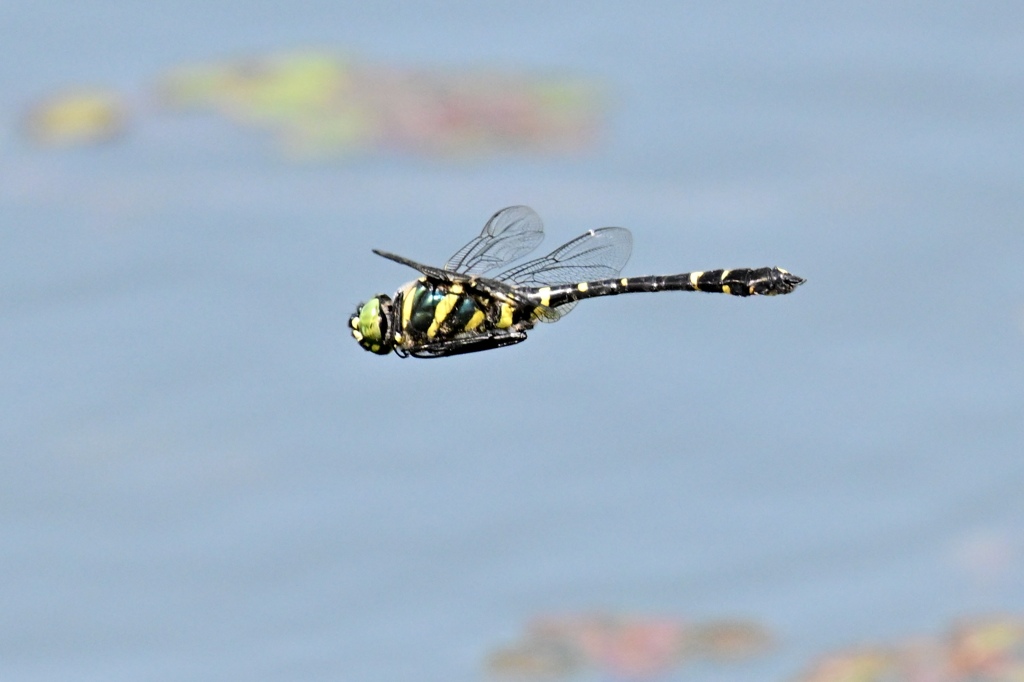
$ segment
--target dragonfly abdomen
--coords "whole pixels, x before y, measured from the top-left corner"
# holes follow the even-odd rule
[[[630,293],[668,291],[699,291],[711,293],[723,293],[737,296],[776,295],[789,293],[805,280],[779,268],[778,267],[725,269],[668,275],[614,278],[570,284],[555,285],[531,289],[529,295],[530,300],[547,307],[555,308],[564,304],[590,298]]]
[[[723,269],[709,271],[686,273],[678,275],[664,276],[659,284],[667,290],[678,290],[699,291],[711,293],[723,293],[742,297],[758,295],[770,296],[790,293],[806,280],[778,267]]]

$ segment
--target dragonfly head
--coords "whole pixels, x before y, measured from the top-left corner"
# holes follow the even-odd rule
[[[358,307],[356,313],[351,316],[349,322],[353,338],[366,350],[381,355],[388,355],[394,348],[395,342],[392,322],[392,300],[389,296],[381,294],[372,298]]]

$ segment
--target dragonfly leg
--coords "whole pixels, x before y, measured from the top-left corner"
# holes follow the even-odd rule
[[[419,358],[427,358],[444,357],[493,349],[516,344],[526,340],[527,336],[526,331],[514,330],[495,330],[486,334],[472,335],[417,345],[414,349],[410,349],[408,354]]]

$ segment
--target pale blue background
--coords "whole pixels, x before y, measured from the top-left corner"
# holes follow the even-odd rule
[[[956,617],[1024,608],[1024,298],[1019,275],[1024,254],[1024,12],[1017,3],[498,3],[12,2],[0,2],[0,674],[4,681],[81,680],[478,680],[484,655],[537,613],[603,609],[695,618],[748,617],[774,627],[783,641],[778,653],[755,664],[681,669],[669,679],[785,680],[831,648],[941,631]],[[511,68],[583,75],[608,86],[610,110],[604,145],[580,159],[508,158],[463,162],[397,156],[297,165],[279,159],[264,139],[207,119],[148,113],[118,145],[77,151],[40,151],[19,138],[18,116],[39,97],[69,85],[106,84],[142,98],[158,74],[177,64],[309,46],[336,48],[378,62],[410,66]],[[369,253],[375,246],[439,264],[500,207],[530,204],[546,219],[549,249],[590,227],[625,224],[636,236],[627,275],[778,264],[810,280],[793,297],[760,300],[676,294],[595,300],[515,348],[444,361],[405,361],[366,354],[347,337],[347,315],[371,294],[396,288],[412,274]]]

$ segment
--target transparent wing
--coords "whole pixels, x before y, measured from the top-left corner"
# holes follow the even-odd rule
[[[463,247],[450,258],[444,267],[445,271],[471,275],[482,274],[520,258],[535,249],[544,238],[542,219],[531,208],[524,206],[512,206],[499,211],[492,216],[478,236]]]
[[[567,284],[611,278],[617,276],[631,255],[632,237],[629,229],[618,227],[606,227],[587,232],[563,245],[546,256],[523,263],[500,273],[495,279],[515,284],[534,287],[552,284]],[[555,308],[538,309],[537,316],[539,320],[547,322],[557,321],[575,306],[575,301]]]

